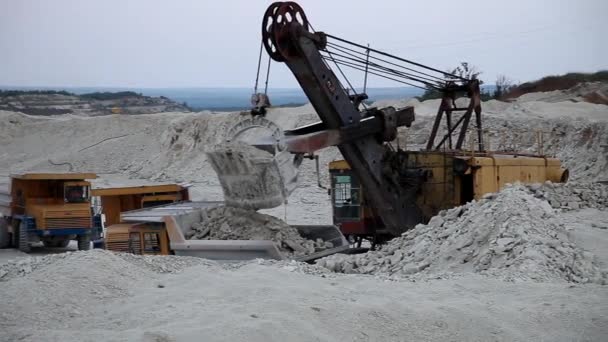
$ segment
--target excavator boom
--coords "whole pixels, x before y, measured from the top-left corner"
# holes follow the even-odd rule
[[[251,209],[269,208],[285,202],[297,182],[297,168],[305,155],[329,146],[337,146],[361,185],[366,204],[381,220],[384,228],[396,236],[422,222],[424,217],[416,202],[418,191],[430,175],[428,171],[409,164],[408,152],[393,148],[390,142],[397,138],[397,128],[403,126],[410,127],[415,118],[413,106],[400,109],[390,108],[368,108],[365,103],[368,94],[356,92],[339,65],[366,72],[364,76],[374,75],[425,89],[435,89],[443,95],[442,103],[432,130],[427,149],[452,148],[452,133],[458,134],[456,149],[461,148],[473,112],[476,116],[479,150],[483,150],[481,135],[481,110],[479,96],[479,81],[443,71],[373,49],[321,32],[313,31],[302,8],[296,2],[275,2],[269,6],[264,15],[262,27],[262,43],[270,57],[277,62],[285,63],[297,80],[321,120],[316,123],[284,132],[272,128],[272,138],[260,137],[247,143],[258,148],[247,153],[233,152],[228,145],[207,153],[220,179],[225,197],[230,204]],[[262,110],[253,110],[251,118],[244,121],[239,130],[257,126],[272,126],[253,122],[261,120]],[[444,113],[446,117],[448,132],[435,147],[435,142]],[[464,95],[471,99],[467,108],[456,108],[455,98]],[[334,63],[349,87],[349,91],[328,65]],[[463,115],[452,125],[452,112],[465,111]],[[265,158],[259,159],[259,150],[270,152]],[[278,182],[264,182],[263,179],[274,179]],[[291,160],[285,156],[290,153],[295,155]]]
[[[355,94],[348,94],[332,70],[328,68],[320,52],[326,46],[327,38],[323,32],[312,33],[303,10],[295,2],[280,2],[272,4],[266,12],[264,19],[263,38],[268,54],[276,61],[285,63],[294,75],[321,119],[323,128],[330,130],[338,130],[356,138],[342,138],[344,142],[337,145],[342,154],[356,174],[366,191],[365,196],[382,219],[387,229],[394,233],[400,233],[420,222],[420,213],[415,204],[416,186],[404,187],[399,185],[402,175],[397,163],[391,163],[397,156],[398,152],[392,150],[385,142],[395,139],[398,124],[410,126],[413,116],[413,108],[397,111],[392,108],[383,110],[373,109],[362,111],[358,109],[360,98]],[[373,134],[365,130],[366,121],[371,118],[381,126]]]

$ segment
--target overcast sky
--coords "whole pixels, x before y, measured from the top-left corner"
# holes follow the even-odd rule
[[[152,87],[251,87],[255,79],[262,16],[270,1],[246,0],[173,0],[169,1],[137,0],[0,0],[0,85],[65,87],[73,86]],[[444,70],[453,67],[461,61],[467,61],[484,71],[480,78],[491,85],[499,73],[521,82],[551,74],[608,69],[608,0],[549,0],[469,1],[363,0],[357,1],[299,0],[314,28],[357,42],[368,43],[373,47]],[[284,65],[274,64],[271,70],[270,87],[297,87],[295,80]],[[393,84],[374,79],[370,86],[389,86]],[[358,84],[361,77],[352,75],[353,81]]]

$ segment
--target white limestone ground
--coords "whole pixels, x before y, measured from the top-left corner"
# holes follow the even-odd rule
[[[301,272],[307,269],[284,263],[251,263],[235,266],[225,266],[198,259],[183,261],[183,257],[156,258],[124,255],[101,251],[88,251],[56,256],[35,267],[41,260],[31,261],[33,272],[1,281],[0,304],[0,328],[4,340],[37,341],[199,341],[202,335],[206,341],[267,341],[272,340],[317,341],[437,341],[454,340],[479,341],[498,340],[519,341],[540,340],[565,341],[600,341],[607,332],[606,286],[561,283],[509,282],[477,275],[450,279],[416,281],[389,281],[361,275],[312,275]]]
[[[536,101],[546,95],[512,103],[484,102],[485,128],[510,132],[522,149],[534,150],[533,134],[515,134],[516,130],[547,130],[546,151],[561,158],[571,172],[572,185],[545,185],[525,188],[514,187],[495,197],[450,211],[389,244],[384,250],[354,257],[379,263],[352,266],[353,274],[334,273],[323,267],[289,262],[253,262],[237,265],[221,265],[201,259],[177,257],[142,257],[94,251],[38,257],[22,257],[0,267],[0,329],[3,339],[30,341],[134,341],[187,341],[194,340],[223,341],[312,340],[385,341],[506,340],[599,341],[608,335],[608,291],[603,283],[608,265],[605,244],[608,239],[605,189],[589,182],[608,179],[608,137],[608,106],[566,102],[550,94],[551,103]],[[218,200],[223,196],[218,181],[204,153],[207,147],[223,142],[223,133],[240,118],[238,113],[170,113],[135,116],[76,117],[68,115],[42,118],[0,111],[0,176],[22,171],[94,171],[110,183],[117,177],[192,183],[193,200]],[[262,211],[293,224],[330,224],[331,208],[326,190],[318,188],[313,162],[305,162],[301,167],[300,184],[289,199],[289,205]],[[438,103],[409,101],[416,105],[417,117],[412,129],[400,129],[401,146],[420,147],[425,141]],[[310,105],[301,107],[271,109],[269,117],[285,129],[318,120]],[[328,185],[327,162],[341,157],[336,148],[321,152],[321,183]],[[371,272],[359,272],[368,266],[373,266]]]

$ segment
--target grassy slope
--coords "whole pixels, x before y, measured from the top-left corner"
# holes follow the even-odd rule
[[[554,76],[548,76],[535,81],[523,83],[511,89],[505,96],[505,98],[515,98],[527,93],[538,92],[545,92],[557,90],[563,90],[568,89],[580,83],[587,82],[608,82],[608,70],[605,70],[594,73],[569,73],[564,75]]]

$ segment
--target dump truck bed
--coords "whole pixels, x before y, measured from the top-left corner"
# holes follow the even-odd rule
[[[201,211],[218,207],[225,206],[224,202],[200,201],[202,202],[183,202],[125,212],[121,214],[121,222],[152,222],[163,223],[169,236],[170,248],[176,255],[201,257],[213,260],[236,261],[249,260],[257,258],[281,260],[288,258],[279,251],[275,242],[268,240],[187,240],[184,235],[192,224],[200,220]],[[337,227],[332,225],[320,226],[299,226],[294,226],[303,237],[313,240],[319,239],[331,242],[334,247],[294,259],[300,261],[311,261],[329,255],[345,251],[349,248],[347,241]]]

